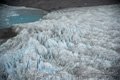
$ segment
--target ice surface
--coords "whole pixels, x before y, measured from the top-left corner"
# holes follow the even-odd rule
[[[18,24],[14,25],[13,30],[17,32],[19,34],[18,35],[4,43],[0,46],[0,80],[5,80],[3,79],[12,80],[117,80],[117,78],[120,78],[118,70],[120,69],[120,52],[118,51],[120,48],[120,10],[119,5],[110,5],[108,6],[100,6],[90,7],[76,8],[66,9],[55,11],[52,12],[46,15],[43,19],[33,23],[22,24]],[[118,65],[118,68],[114,67]],[[115,73],[117,77],[114,76]]]

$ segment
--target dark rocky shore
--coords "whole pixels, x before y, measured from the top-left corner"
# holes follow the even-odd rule
[[[17,35],[17,33],[16,33],[11,29],[13,28],[3,28],[5,29],[0,29],[0,39],[7,39],[13,37]]]
[[[17,33],[12,30],[12,26],[11,28],[8,28],[0,29],[0,45],[6,41],[8,39],[13,37],[17,35]]]
[[[116,4],[120,3],[120,0],[0,0],[0,3],[14,6],[24,6],[38,8],[49,11],[55,10],[63,8],[79,7],[88,6],[94,6],[103,5]]]

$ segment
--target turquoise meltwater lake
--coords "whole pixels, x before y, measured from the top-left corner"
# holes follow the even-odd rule
[[[4,28],[8,28],[12,26],[13,24],[17,24],[26,23],[38,21],[39,19],[44,18],[42,17],[48,13],[40,9],[31,8],[21,7],[15,7],[3,5],[0,5],[0,29]]]

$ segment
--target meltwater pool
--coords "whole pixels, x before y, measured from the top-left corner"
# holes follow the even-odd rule
[[[38,21],[40,19],[45,15],[47,14],[47,12],[40,9],[31,8],[21,7],[16,7],[4,5],[0,5],[0,29],[5,28],[11,27],[13,24],[27,23],[32,22]]]

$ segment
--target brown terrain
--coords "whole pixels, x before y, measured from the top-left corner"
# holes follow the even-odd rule
[[[16,6],[24,6],[38,8],[49,11],[55,10],[63,8],[77,7],[90,6],[106,5],[112,4],[116,4],[120,3],[120,0],[0,0],[0,3],[5,4]]]

